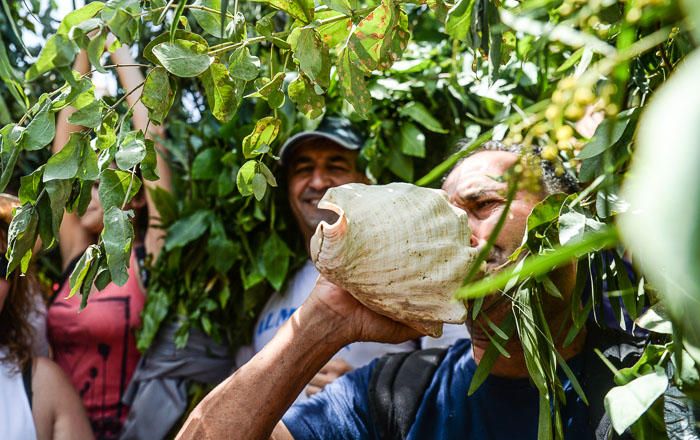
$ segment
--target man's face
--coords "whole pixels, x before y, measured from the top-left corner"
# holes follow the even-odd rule
[[[472,235],[471,240],[472,246],[481,247],[485,245],[496,225],[504,207],[507,183],[494,180],[504,174],[519,159],[515,153],[496,151],[482,151],[469,157],[450,173],[443,186],[448,195],[450,202],[467,212]],[[486,271],[490,273],[497,270],[506,263],[508,258],[521,244],[524,236],[527,218],[535,205],[541,200],[541,196],[522,190],[516,193],[503,227],[486,261]]]
[[[296,148],[289,162],[288,169],[288,197],[292,211],[304,236],[308,240],[322,220],[333,222],[338,217],[334,212],[317,208],[318,203],[325,193],[327,189],[348,183],[359,182],[365,183],[367,181],[364,175],[356,169],[357,152],[348,150],[327,139],[319,138],[313,138]]]

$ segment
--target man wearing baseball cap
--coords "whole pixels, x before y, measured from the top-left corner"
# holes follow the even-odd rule
[[[288,139],[281,148],[279,154],[281,167],[284,174],[290,207],[308,251],[308,244],[317,226],[323,220],[333,223],[337,217],[333,211],[318,209],[318,203],[328,189],[348,183],[369,183],[357,164],[359,152],[365,140],[360,131],[346,119],[326,116],[316,130],[297,133]],[[246,362],[270,340],[279,328],[307,298],[315,284],[318,273],[309,259],[290,279],[285,290],[273,294],[260,315],[254,329],[252,345],[239,349],[235,360],[238,366]],[[346,372],[363,365],[385,353],[412,350],[417,347],[416,342],[410,341],[398,345],[364,342],[351,344],[339,352],[311,381],[298,400],[302,400],[319,391],[326,385]]]

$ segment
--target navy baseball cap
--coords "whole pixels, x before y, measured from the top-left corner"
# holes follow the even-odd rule
[[[279,161],[282,166],[286,166],[294,150],[305,141],[315,138],[322,138],[330,140],[342,147],[349,150],[356,151],[362,147],[365,141],[364,137],[358,129],[348,120],[344,118],[334,117],[325,117],[316,129],[317,130],[300,132],[288,138],[279,151]]]

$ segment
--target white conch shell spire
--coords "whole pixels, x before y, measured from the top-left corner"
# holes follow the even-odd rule
[[[449,203],[445,192],[402,183],[372,186],[353,183],[329,189],[319,204],[319,208],[333,210],[340,216],[335,223],[320,222],[310,244],[311,258],[320,273],[336,284],[344,288],[370,309],[411,326],[424,333],[436,336],[440,334],[443,322],[456,323],[464,322],[467,312],[464,304],[453,300],[452,295],[460,286],[477,252],[470,244],[470,232],[466,213]]]

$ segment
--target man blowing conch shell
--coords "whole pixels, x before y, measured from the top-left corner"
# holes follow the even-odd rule
[[[392,359],[383,358],[346,374],[309,400],[287,409],[307,381],[341,348],[353,341],[377,341],[397,343],[417,337],[413,316],[406,312],[400,323],[376,312],[367,295],[362,298],[366,306],[346,291],[321,276],[309,297],[260,353],[210,393],[193,412],[179,434],[180,439],[221,439],[234,437],[245,439],[363,439],[367,438],[446,439],[537,439],[539,393],[529,380],[522,347],[515,337],[505,346],[511,357],[499,357],[476,393],[467,394],[476,368],[490,342],[484,329],[490,321],[498,325],[511,311],[511,302],[501,295],[488,296],[475,323],[468,315],[466,323],[473,339],[458,341],[434,360],[435,368],[420,395],[403,401],[393,407],[401,418],[395,430],[396,415],[376,411],[384,396],[378,395],[376,371],[382,372]],[[498,178],[519,162],[519,150],[488,142],[454,167],[443,185],[449,201],[466,214],[470,229],[469,248],[483,246],[492,234],[504,208],[506,183]],[[500,269],[522,242],[529,213],[547,194],[571,191],[571,186],[543,166],[542,191],[519,190],[512,201],[509,212],[485,264],[484,271],[491,272]],[[562,328],[562,337],[554,340],[557,349],[580,382],[587,366],[582,360],[586,331],[582,331],[569,346],[563,348],[563,340],[571,325],[569,309],[576,272],[569,266],[551,275],[563,298],[543,298],[545,314],[551,328]],[[562,380],[565,404],[561,409],[564,437],[568,439],[588,439],[594,437],[595,426],[589,423],[595,416],[576,394],[568,380]],[[407,265],[409,260],[420,256],[403,254],[392,256]],[[430,312],[430,318],[441,316],[444,308],[440,306]],[[423,371],[417,368],[412,377],[418,378]],[[377,251],[376,245],[366,252]],[[411,378],[404,383],[410,388]],[[358,286],[347,284],[352,290]]]

